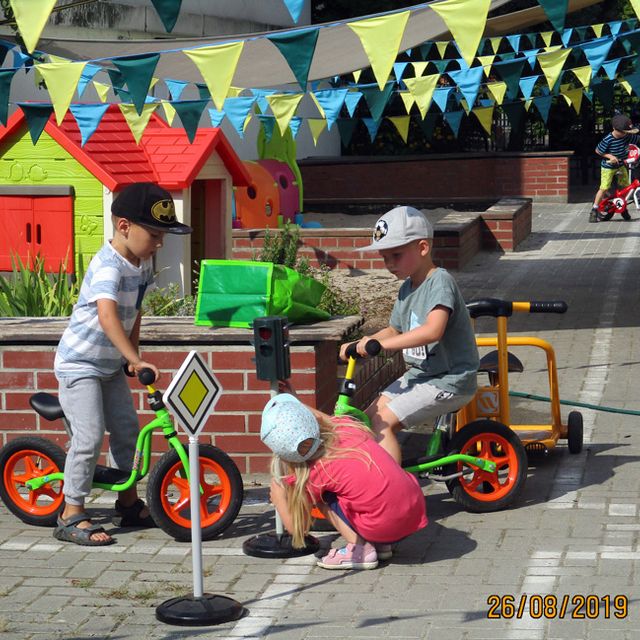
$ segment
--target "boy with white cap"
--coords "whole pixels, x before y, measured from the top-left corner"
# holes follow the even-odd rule
[[[421,212],[412,207],[400,206],[385,213],[375,224],[372,243],[361,251],[379,251],[388,270],[398,278],[406,279],[400,289],[387,327],[358,341],[357,352],[366,357],[365,344],[372,339],[378,340],[385,351],[401,350],[409,368],[405,374],[386,388],[367,409],[374,430],[381,445],[400,463],[402,453],[395,433],[403,427],[417,426],[440,415],[455,411],[471,400],[477,388],[478,353],[469,314],[454,278],[444,269],[437,267],[432,259],[433,227]],[[343,344],[339,353],[345,360],[347,344]]]

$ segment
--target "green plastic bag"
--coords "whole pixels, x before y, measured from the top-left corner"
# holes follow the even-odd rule
[[[251,328],[254,318],[275,315],[286,316],[291,323],[302,324],[330,319],[330,314],[317,308],[326,287],[321,283],[290,268],[269,262],[218,260],[202,260],[201,265],[194,324],[204,326],[233,327]]]

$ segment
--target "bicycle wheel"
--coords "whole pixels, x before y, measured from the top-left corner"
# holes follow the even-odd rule
[[[600,221],[607,221],[611,220],[615,212],[615,205],[611,202],[606,202],[601,208],[598,213],[598,218],[599,216]]]
[[[200,508],[201,530],[202,540],[209,540],[222,533],[235,519],[240,509],[243,498],[243,483],[242,478],[235,464],[227,454],[212,445],[199,445],[200,483],[201,487]],[[183,466],[175,450],[171,450],[162,456],[149,475],[147,490],[147,502],[151,515],[160,528],[179,541],[191,541],[191,505],[189,479],[185,476]]]
[[[62,471],[64,467],[66,456],[63,450],[52,442],[40,437],[22,437],[11,441],[0,450],[0,497],[9,510],[25,523],[37,526],[56,526],[57,517],[63,506],[62,481],[53,481],[36,490],[31,490],[26,487],[26,481],[37,477]]]
[[[527,458],[525,450],[518,436],[505,425],[491,420],[477,420],[467,425],[455,434],[451,442],[448,454],[457,453],[466,454],[491,460],[496,463],[496,471],[492,473],[469,467],[460,462],[447,466],[446,474],[464,471],[468,472],[461,476],[447,481],[447,487],[453,498],[467,510],[473,512],[490,512],[504,509],[514,501],[523,489],[526,480],[527,468]]]
[[[567,426],[568,432],[567,439],[569,452],[573,454],[577,454],[581,452],[583,447],[583,418],[581,413],[577,411],[571,411],[568,416],[568,422]]]

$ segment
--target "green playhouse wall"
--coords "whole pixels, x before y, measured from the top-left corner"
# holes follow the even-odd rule
[[[0,185],[56,185],[73,186],[75,192],[74,205],[74,259],[77,274],[87,267],[90,260],[103,244],[103,184],[95,177],[49,135],[44,131],[35,146],[26,130],[25,134],[8,141],[3,147],[0,159]]]

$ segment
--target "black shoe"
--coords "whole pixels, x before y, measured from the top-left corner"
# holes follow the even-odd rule
[[[592,208],[589,215],[589,223],[596,223],[600,221],[600,219],[598,211],[596,208]]]

